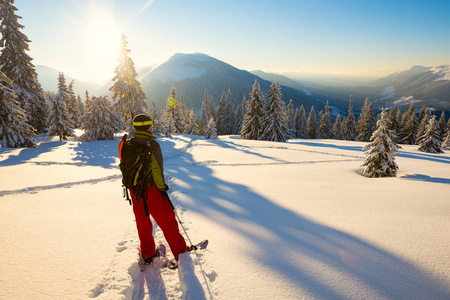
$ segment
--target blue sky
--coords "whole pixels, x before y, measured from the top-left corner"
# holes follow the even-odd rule
[[[227,1],[213,0],[104,0],[99,1],[77,0],[17,0],[15,4],[25,27],[23,31],[32,41],[30,54],[34,59],[34,65],[42,64],[62,71],[79,79],[101,83],[111,78],[117,65],[118,47],[121,31],[127,36],[132,59],[138,67],[162,62],[175,53],[188,53],[201,52],[246,70],[260,69],[269,72],[301,72],[380,76],[416,65],[435,66],[450,63],[450,1],[342,0],[288,0],[284,1],[246,0]]]

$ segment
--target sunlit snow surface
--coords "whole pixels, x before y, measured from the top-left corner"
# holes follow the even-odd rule
[[[137,265],[139,244],[131,206],[123,200],[117,154],[118,140],[80,143],[73,139],[62,143],[56,138],[39,137],[39,147],[35,149],[0,149],[0,241],[0,299],[191,299],[450,299],[450,171],[450,154],[427,154],[417,151],[417,146],[404,146],[396,160],[400,170],[396,178],[367,178],[358,173],[364,158],[363,146],[367,143],[330,140],[292,140],[288,143],[245,141],[236,136],[221,136],[219,140],[206,140],[192,135],[176,135],[171,138],[159,138],[165,161],[166,178],[170,187],[169,193],[186,230],[193,243],[208,238],[210,242],[206,250],[180,255],[180,270],[161,269],[156,265],[141,273]],[[155,229],[156,240],[165,241],[160,229]]]

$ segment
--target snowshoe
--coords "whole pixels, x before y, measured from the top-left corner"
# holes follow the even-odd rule
[[[145,271],[146,268],[160,257],[160,253],[158,249],[157,248],[155,255],[152,256],[152,257],[145,259],[144,260],[140,254],[140,257],[138,263],[139,269],[140,267],[141,272]]]
[[[168,263],[167,267],[170,269],[174,269],[178,268],[178,259],[174,258],[172,258]]]
[[[191,245],[189,248],[189,251],[198,250],[202,250],[207,248],[208,244],[208,240],[204,240],[199,243],[195,245]]]

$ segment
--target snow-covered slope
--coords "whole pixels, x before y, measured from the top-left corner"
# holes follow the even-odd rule
[[[191,78],[197,78],[205,74],[206,74],[206,70],[204,70],[201,63],[207,61],[211,60],[211,57],[200,53],[188,54],[176,53],[168,60],[162,64],[156,66],[146,74],[142,76],[139,80],[143,83],[151,80],[155,80],[163,82],[167,82],[168,81],[173,82]]]
[[[450,65],[443,65],[441,66],[432,68],[429,70],[437,74],[439,76],[434,80],[450,81]]]
[[[293,140],[288,143],[245,141],[236,136],[221,136],[219,140],[206,140],[192,135],[176,135],[171,138],[159,138],[165,160],[165,168],[171,198],[192,241],[211,240],[208,249],[180,256],[180,270],[152,268],[143,273],[139,272],[137,251],[138,241],[132,209],[122,197],[117,151],[118,140],[80,143],[72,139],[61,143],[55,138],[39,137],[39,147],[34,149],[0,149],[0,252],[0,299],[270,299],[450,299],[450,235],[449,172],[450,154],[426,154],[416,150],[417,146],[404,145],[396,161],[400,168],[397,178],[366,178],[358,173],[365,155],[361,149],[367,143],[329,140]],[[160,229],[155,229],[156,240],[164,241]]]

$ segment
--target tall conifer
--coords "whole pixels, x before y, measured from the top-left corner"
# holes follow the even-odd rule
[[[50,136],[58,135],[60,140],[65,140],[70,136],[74,135],[73,131],[71,128],[73,125],[66,107],[66,104],[68,101],[69,96],[67,92],[67,88],[64,75],[63,73],[59,73],[58,80],[58,96],[54,99],[48,121],[49,125],[49,131],[46,133]]]
[[[250,98],[247,102],[247,111],[245,115],[241,131],[241,135],[242,139],[257,140],[260,138],[262,126],[262,122],[264,109],[264,97],[260,89],[260,86],[256,78],[250,96]]]
[[[395,162],[395,157],[400,147],[393,141],[395,133],[389,128],[388,112],[384,109],[381,114],[381,118],[377,123],[377,129],[373,134],[371,138],[372,142],[364,147],[366,158],[362,166],[365,168],[361,172],[371,177],[381,177],[396,176],[398,168],[397,164]]]
[[[14,5],[14,0],[2,0],[0,3],[0,30],[2,37],[0,44],[2,48],[0,56],[0,68],[11,81],[10,88],[15,91],[20,107],[25,110],[29,124],[35,129],[37,133],[42,133],[46,127],[47,107],[43,91],[38,79],[37,73],[35,67],[32,63],[32,58],[25,52],[29,51],[29,43],[31,42],[25,34],[20,31],[25,27],[17,21],[22,18],[16,14],[17,9]]]
[[[131,131],[133,127],[132,124],[133,118],[140,113],[146,113],[148,109],[148,105],[146,102],[146,97],[140,83],[136,78],[137,74],[132,60],[129,56],[130,51],[127,47],[128,42],[124,34],[122,34],[121,52],[119,59],[119,64],[115,70],[115,76],[113,79],[114,83],[110,90],[113,94],[114,105],[125,123],[125,131]]]
[[[27,117],[25,111],[19,106],[19,102],[17,100],[17,96],[13,90],[9,88],[11,81],[4,73],[0,71],[0,142],[3,147],[8,147],[12,148],[21,147],[36,147],[36,142],[33,137],[33,129],[27,122]]]
[[[264,106],[264,112],[262,129],[261,135],[259,139],[269,141],[282,142],[286,142],[289,138],[288,118],[286,114],[286,108],[284,103],[281,98],[282,97],[280,85],[276,79],[271,85],[271,89],[269,90],[267,100]]]

